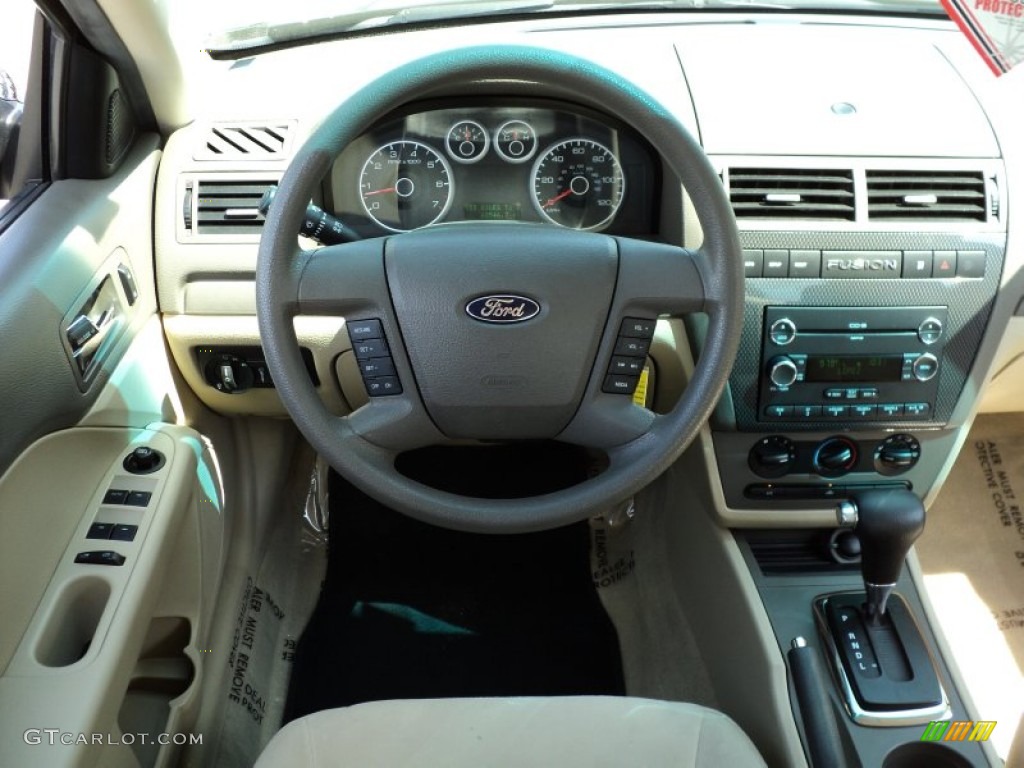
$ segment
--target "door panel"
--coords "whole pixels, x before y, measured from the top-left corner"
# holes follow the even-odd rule
[[[107,179],[55,181],[0,237],[0,338],[4,338],[0,372],[0,398],[4,412],[4,429],[0,438],[0,473],[6,470],[20,453],[37,438],[79,422],[103,390],[122,355],[156,310],[152,257],[152,200],[159,155],[156,137],[142,137],[120,169]],[[106,279],[120,301],[120,316],[108,320],[116,325],[96,344],[101,348],[84,385],[76,374],[65,329]],[[130,270],[139,294],[131,304],[117,269],[122,264]]]

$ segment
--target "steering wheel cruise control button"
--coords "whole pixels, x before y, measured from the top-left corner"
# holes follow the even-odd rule
[[[384,376],[395,376],[395,369],[393,361],[390,358],[383,357],[379,358],[372,358],[367,360],[359,361],[359,366],[362,376],[367,379]]]
[[[369,339],[361,342],[355,342],[353,345],[353,350],[357,359],[362,360],[370,358],[385,357],[389,356],[389,350],[384,339]]]
[[[369,397],[377,397],[402,394],[403,390],[390,354],[381,321],[377,319],[351,321],[348,326],[349,333],[361,375]]]
[[[371,339],[383,339],[383,333],[380,321],[375,319],[350,323],[347,327],[350,339],[353,343],[365,341]]]

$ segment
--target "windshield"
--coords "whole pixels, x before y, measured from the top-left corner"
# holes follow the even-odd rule
[[[340,3],[336,0],[292,0],[284,4],[277,0],[232,0],[209,4],[206,49],[213,54],[273,46],[306,39],[366,32],[390,26],[435,23],[449,19],[485,19],[514,15],[559,12],[675,10],[682,11],[719,10],[834,10],[885,13],[945,15],[938,0],[445,0],[374,0]]]

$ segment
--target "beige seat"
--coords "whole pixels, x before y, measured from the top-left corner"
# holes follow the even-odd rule
[[[418,766],[434,768],[482,768],[486,766],[576,766],[620,768],[624,766],[681,766],[687,768],[762,768],[766,765],[749,739],[727,715],[700,706],[636,698],[591,696],[587,697],[449,699],[381,701],[315,713],[287,724],[267,745],[255,768]]]

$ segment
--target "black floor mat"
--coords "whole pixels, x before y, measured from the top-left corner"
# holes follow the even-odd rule
[[[538,534],[484,536],[450,531],[422,524],[378,504],[333,473],[330,488],[330,550],[327,576],[317,608],[298,645],[285,713],[285,722],[318,710],[373,700],[404,698],[529,695],[623,694],[624,687],[617,635],[592,586],[589,562],[589,535],[586,522]],[[566,457],[542,448],[525,463],[523,450],[497,447],[482,452],[451,449],[424,453],[405,462],[404,471],[433,484],[476,495],[510,496],[545,492],[567,484]],[[582,479],[586,467],[577,462],[568,483]]]

